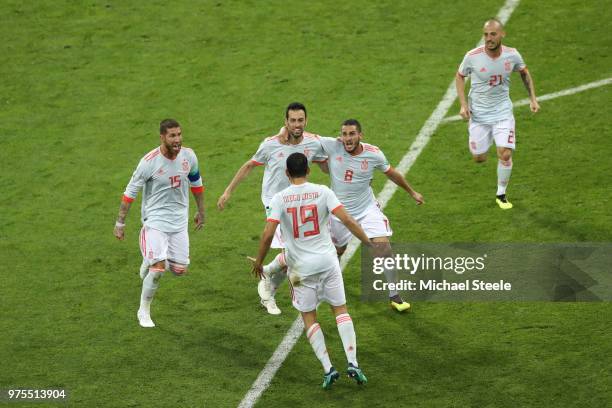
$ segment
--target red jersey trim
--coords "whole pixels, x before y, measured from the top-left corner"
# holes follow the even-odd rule
[[[134,200],[134,198],[129,197],[125,195],[122,196],[122,201],[128,203],[132,203]]]
[[[339,205],[332,210],[331,213],[333,214],[339,209],[343,207],[345,207],[341,204]]]
[[[204,191],[204,186],[198,186],[196,187],[191,187],[191,192],[196,194],[201,193]]]
[[[484,46],[481,46],[468,52],[469,57],[470,56],[479,54],[485,51]]]
[[[251,160],[251,162],[255,164],[256,166],[260,166],[265,164],[260,162],[259,162],[255,160]]]
[[[269,222],[278,223],[276,224],[280,223],[280,221],[272,218],[267,218],[266,221]]]
[[[149,161],[151,160],[160,154],[161,152],[160,148],[156,148],[156,149],[151,152],[150,152],[144,157],[145,161]]]

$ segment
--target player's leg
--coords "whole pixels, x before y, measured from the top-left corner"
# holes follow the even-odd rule
[[[330,232],[331,237],[334,244],[336,248],[338,259],[343,255],[352,236],[351,232],[349,231],[339,219],[332,215],[329,220]]]
[[[331,272],[327,273],[322,283],[321,298],[329,303],[331,307],[335,317],[338,330],[343,346],[348,363],[347,374],[349,377],[353,378],[360,384],[367,382],[367,378],[359,367],[357,360],[357,346],[356,335],[352,319],[348,312],[346,305],[346,300],[343,280],[339,265],[336,265],[335,269]]]
[[[334,382],[339,378],[339,374],[332,365],[330,359],[325,342],[324,334],[317,320],[316,307],[318,302],[317,293],[317,288],[320,276],[316,275],[309,276],[301,280],[299,285],[295,287],[289,282],[293,306],[300,312],[304,323],[305,333],[312,348],[316,356],[322,364],[324,371],[324,380],[322,385],[324,389],[329,389]]]
[[[148,272],[143,280],[140,301],[140,305],[137,314],[139,322],[142,327],[154,327],[155,325],[150,316],[150,307],[154,296],[159,286],[159,281],[165,269],[167,254],[168,239],[167,234],[151,228],[143,227],[141,234],[141,249],[144,259],[149,265]]]
[[[187,229],[182,231],[168,234],[167,268],[176,276],[183,276],[186,274],[188,266],[190,262],[189,245],[189,237]]]
[[[278,288],[287,278],[287,267],[283,252],[281,252],[268,264],[264,266],[264,278],[258,284],[258,293],[260,297],[260,302],[270,315],[281,315],[281,311],[276,304],[275,299],[275,295]],[[281,229],[277,228],[274,235],[273,240],[271,244],[271,248],[284,250],[284,241],[281,233]],[[265,212],[268,213],[268,207]]]
[[[515,125],[514,118],[512,117],[506,120],[501,121],[495,125],[493,132],[497,150],[498,163],[497,170],[497,184],[496,203],[503,209],[508,209],[512,208],[512,204],[506,199],[506,190],[509,182],[513,167],[512,154],[515,147]]]
[[[366,234],[370,239],[373,244],[372,251],[372,257],[385,258],[393,256],[392,250],[389,238],[393,233],[388,219],[377,204],[369,206],[365,212],[356,218]],[[389,299],[391,307],[398,311],[403,312],[409,310],[411,306],[408,302],[404,302],[398,291],[394,289],[389,289]],[[384,273],[387,283],[397,283],[398,279],[396,268],[385,268]]]
[[[487,160],[487,153],[492,143],[492,126],[487,124],[483,124],[470,121],[468,130],[469,134],[469,148],[475,162],[481,163]]]
[[[373,245],[372,249],[373,253],[373,257],[380,258],[393,257],[392,249],[388,237],[383,236],[381,237],[375,237],[371,239]],[[400,312],[404,312],[410,310],[411,306],[410,303],[404,301],[397,290],[393,289],[389,289],[389,301],[392,308]],[[387,283],[398,283],[398,276],[396,268],[385,268],[384,273]]]

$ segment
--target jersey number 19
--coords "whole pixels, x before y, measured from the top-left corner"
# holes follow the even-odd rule
[[[309,223],[313,223],[313,227],[310,231],[305,231],[303,235],[305,237],[316,235],[320,234],[318,219],[318,213],[317,208],[315,204],[310,204],[299,207],[300,216],[302,225]],[[292,220],[293,232],[294,238],[299,238],[298,214],[298,207],[288,207],[287,212],[292,215]],[[310,215],[306,214],[310,211]]]

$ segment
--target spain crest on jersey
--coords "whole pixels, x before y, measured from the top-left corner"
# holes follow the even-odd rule
[[[365,171],[368,169],[369,165],[368,161],[365,159],[364,159],[361,164],[361,168],[364,172]]]
[[[304,148],[304,155],[308,158],[309,158],[310,152],[311,151],[307,148]]]
[[[506,72],[510,72],[512,68],[511,65],[511,61],[508,59],[504,61],[504,68]]]
[[[185,158],[182,163],[182,167],[183,171],[188,172],[190,168],[188,161]]]

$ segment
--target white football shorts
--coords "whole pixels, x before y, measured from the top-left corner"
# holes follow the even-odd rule
[[[143,257],[150,266],[160,261],[169,260],[176,264],[189,265],[189,237],[187,229],[179,232],[171,233],[163,232],[149,227],[143,226],[140,233],[140,249]]]
[[[514,117],[512,116],[509,118],[498,122],[494,124],[487,124],[477,123],[470,120],[469,125],[469,146],[470,152],[474,155],[478,155],[486,153],[494,141],[496,146],[510,148],[514,150],[516,145],[515,122]]]
[[[338,261],[336,260],[334,268],[330,271],[307,276],[302,278],[298,284],[292,285],[290,280],[290,288],[293,306],[300,312],[309,312],[315,310],[318,304],[323,301],[333,306],[341,306],[345,304],[346,300],[342,275]],[[287,273],[292,274],[291,269]]]
[[[380,237],[387,237],[392,235],[392,230],[388,219],[380,209],[377,203],[373,203],[361,214],[354,218],[360,225],[370,239]],[[338,218],[332,215],[330,218],[331,233],[332,241],[336,247],[342,247],[347,245],[353,235]]]

